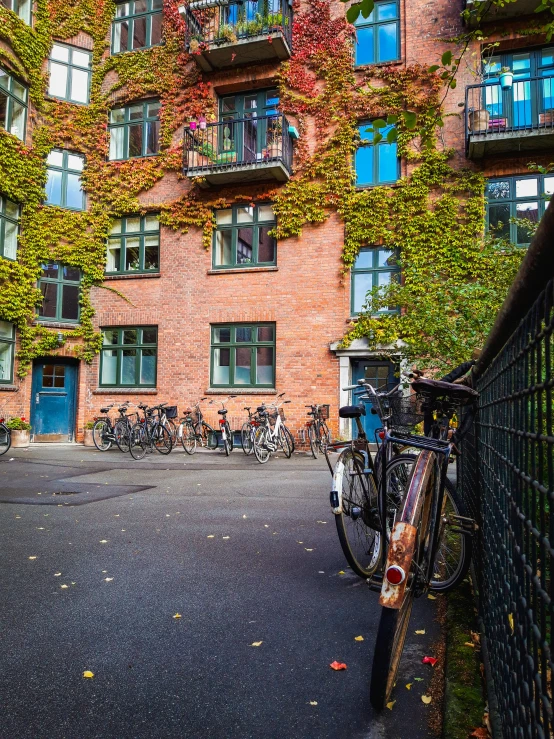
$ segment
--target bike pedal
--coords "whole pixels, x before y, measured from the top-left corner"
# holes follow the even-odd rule
[[[479,526],[474,519],[454,514],[449,515],[449,521],[453,522],[454,525],[453,530],[458,532],[465,533],[469,533],[474,534],[479,530]]]

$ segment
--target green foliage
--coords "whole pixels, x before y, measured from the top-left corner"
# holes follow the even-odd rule
[[[23,418],[15,417],[5,422],[5,426],[10,430],[15,431],[30,431],[32,427],[30,423],[26,422]]]

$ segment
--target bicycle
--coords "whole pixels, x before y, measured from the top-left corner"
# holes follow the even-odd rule
[[[193,407],[186,410],[184,417],[180,419],[177,435],[180,440],[185,452],[191,455],[195,453],[197,447],[197,443],[210,449],[216,449],[218,445],[216,432],[214,428],[204,420],[202,412],[199,405],[208,398],[203,397]],[[195,413],[196,419],[192,418]]]
[[[293,448],[290,443],[288,431],[284,425],[285,416],[283,410],[278,406],[292,402],[288,400],[280,403],[270,404],[262,404],[257,410],[260,420],[260,425],[256,428],[253,441],[254,453],[258,461],[262,464],[268,461],[271,452],[275,452],[280,445],[286,457],[290,458],[293,452]]]
[[[125,422],[125,414],[130,404],[130,401],[126,401],[118,408],[119,416],[114,423],[109,415],[109,411],[114,407],[115,402],[101,409],[100,413],[105,415],[96,418],[92,431],[93,441],[96,447],[100,451],[108,451],[116,440],[115,427],[119,421]]]
[[[408,397],[388,401],[389,408],[380,407],[391,418],[391,428],[386,430],[383,444],[404,443],[420,450],[414,462],[404,494],[395,514],[388,545],[379,602],[382,607],[374,654],[370,690],[370,701],[377,710],[383,709],[393,689],[408,627],[414,599],[432,590],[434,579],[438,579],[443,592],[451,590],[465,577],[470,563],[471,547],[465,545],[472,537],[476,526],[474,520],[458,512],[447,512],[446,475],[450,456],[456,444],[470,426],[475,412],[478,393],[470,387],[449,381],[433,380],[419,377],[410,383],[414,393]],[[457,535],[463,541],[457,555],[458,561],[455,571],[445,580],[441,572],[445,565],[439,555],[449,537]],[[458,407],[467,407],[468,411],[459,429],[452,433],[451,420]],[[427,436],[402,430],[407,416],[411,425],[423,422]],[[465,363],[448,375],[450,381],[465,375],[471,363]]]
[[[246,410],[248,414],[248,420],[243,425],[241,429],[241,445],[244,453],[248,456],[252,454],[254,450],[254,446],[253,444],[255,432],[260,423],[259,413],[257,411],[251,414],[251,407],[245,407],[244,410]]]
[[[147,452],[151,452],[155,449],[161,454],[165,455],[170,453],[173,447],[171,435],[162,421],[165,415],[163,407],[165,403],[150,407],[140,403],[138,407],[144,411],[144,418],[139,420],[132,428],[131,432],[129,448],[130,454],[134,459],[139,460],[143,458]]]
[[[233,435],[227,417],[228,410],[225,408],[225,404],[228,400],[236,397],[236,394],[217,402],[222,404],[222,408],[217,411],[221,417],[219,420],[220,430],[223,443],[223,449],[226,456],[229,456],[234,447]],[[211,401],[212,404],[215,401]]]
[[[326,423],[329,418],[330,404],[324,404],[322,405],[315,404],[304,406],[311,409],[307,415],[313,417],[306,424],[308,430],[308,434],[311,452],[315,460],[320,452],[324,453],[326,445],[330,443],[330,433]]]
[[[121,452],[129,452],[129,447],[132,427],[139,419],[138,413],[132,413],[130,414],[125,414],[124,418],[119,418],[114,425],[114,431],[115,441]]]
[[[0,456],[6,453],[10,449],[11,445],[11,431],[4,423],[5,418],[1,417],[0,420]]]

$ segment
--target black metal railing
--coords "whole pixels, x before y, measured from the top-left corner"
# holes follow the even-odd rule
[[[554,129],[554,75],[524,79],[514,79],[511,87],[503,90],[497,79],[485,83],[466,87],[465,115],[466,139],[473,135],[496,137],[507,133],[518,132],[539,131],[547,129]]]
[[[459,469],[459,482],[464,500],[479,526],[474,559],[480,618],[495,736],[541,739],[554,736],[552,681],[554,666],[552,651],[552,629],[554,609],[554,251],[551,246],[554,235],[554,206],[549,205],[510,292],[501,310],[473,372],[473,382],[480,394],[478,415],[472,431],[463,441]]]
[[[204,129],[185,130],[184,139],[184,173],[200,175],[204,172],[212,172],[218,169],[227,169],[248,168],[273,162],[281,162],[290,174],[292,163],[293,147],[287,119],[282,114],[245,118],[231,118],[215,123],[208,123]]]
[[[195,44],[220,45],[228,43],[236,43],[240,40],[251,39],[280,32],[286,39],[290,48],[292,41],[292,3],[287,0],[193,0],[189,5],[186,17],[188,29],[188,43],[195,42]]]

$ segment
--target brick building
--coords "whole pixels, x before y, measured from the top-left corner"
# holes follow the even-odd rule
[[[0,410],[31,419],[35,440],[81,440],[85,423],[107,403],[120,400],[176,403],[180,409],[204,396],[216,403],[204,406],[209,420],[221,398],[236,395],[228,404],[233,425],[240,427],[245,407],[287,391],[289,425],[295,432],[302,427],[308,402],[330,403],[337,432],[336,407],[348,400],[341,387],[363,376],[382,382],[393,377],[397,365],[363,339],[341,351],[339,343],[372,287],[388,283],[398,269],[386,244],[366,244],[348,275],[343,273],[344,222],[332,208],[324,223],[305,223],[300,234],[277,240],[270,233],[276,222],[271,200],[293,179],[300,151],[317,147],[319,119],[308,115],[304,123],[281,113],[278,87],[282,66],[296,53],[294,16],[311,4],[276,0],[194,0],[178,9],[174,1],[131,0],[114,5],[104,39],[78,25],[51,39],[41,67],[48,87],[44,92],[58,118],[73,110],[80,116],[100,89],[94,73],[103,65],[101,89],[109,98],[105,160],[110,166],[152,160],[164,148],[160,131],[160,98],[168,94],[161,77],[159,95],[151,81],[137,92],[133,87],[144,70],[140,67],[125,78],[109,66],[111,57],[129,58],[162,44],[165,13],[180,14],[182,48],[173,60],[198,70],[197,84],[212,114],[179,115],[171,131],[170,149],[183,151],[183,172],[168,166],[162,177],[152,177],[137,195],[138,209],[109,208],[100,189],[93,198],[86,189],[90,142],[68,130],[58,132],[46,160],[46,198],[43,210],[106,211],[110,216],[103,281],[94,280],[90,292],[93,328],[102,333],[102,348],[88,364],[74,352],[83,340],[74,331],[82,316],[80,269],[57,258],[43,260],[35,325],[45,326],[56,339],[32,358],[28,374],[18,377],[19,332],[9,312],[0,313]],[[528,33],[533,3],[521,0],[486,15],[481,24],[488,34],[487,42],[472,41],[466,60],[458,72],[457,86],[446,99],[442,144],[455,149],[456,166],[476,168],[487,176],[488,216],[524,247],[527,238],[515,221],[519,218],[538,219],[554,183],[554,177],[529,172],[529,160],[548,165],[554,140],[554,50],[540,33]],[[395,68],[434,64],[449,46],[436,39],[457,36],[474,23],[474,15],[462,21],[463,0],[377,0],[371,17],[358,19],[352,61],[355,76],[385,65]],[[12,24],[0,32],[0,144],[20,139],[32,152],[42,111],[28,95],[33,83],[9,29],[37,24],[29,1],[2,0],[0,11]],[[410,171],[392,143],[361,149],[354,159],[358,187],[391,186]],[[215,228],[205,249],[205,231],[198,221],[184,230],[159,223],[159,213],[192,192],[209,194]],[[0,259],[16,261],[25,223],[19,204],[1,185],[11,176],[0,160]],[[514,75],[511,86],[500,87],[500,67],[509,67]],[[331,18],[343,18],[345,5],[331,0]],[[53,2],[48,9],[53,17],[59,10]]]

